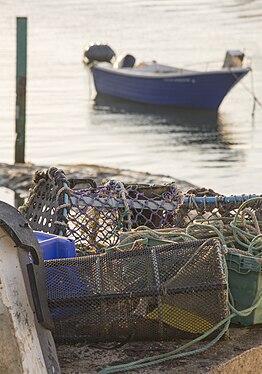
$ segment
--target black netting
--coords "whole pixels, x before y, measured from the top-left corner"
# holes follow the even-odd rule
[[[139,226],[143,225],[153,229],[172,227],[174,223],[174,215],[177,209],[182,202],[182,196],[175,183],[164,185],[129,185],[114,181],[110,181],[98,187],[92,179],[84,180],[84,189],[76,188],[82,180],[67,179],[62,171],[52,167],[46,171],[38,172],[35,176],[28,200],[20,210],[27,219],[33,229],[56,234],[64,235],[74,239],[79,254],[86,254],[91,252],[98,253],[116,245],[119,241],[119,236],[121,232],[133,229]]]
[[[146,226],[154,229],[159,228],[172,227],[174,220],[174,214],[180,203],[182,198],[174,183],[162,186],[124,185],[119,182],[111,181],[104,185],[93,188],[78,190],[70,190],[70,194],[71,208],[68,213],[68,227],[67,232],[68,236],[73,237],[79,251],[83,253],[92,252],[102,252],[106,248],[115,246],[119,241],[120,233],[141,226]]]
[[[227,284],[224,272],[219,240],[209,240],[205,242],[199,241],[146,248],[142,250],[134,250],[123,252],[111,252],[101,255],[93,255],[68,259],[45,261],[49,304],[55,325],[54,335],[56,339],[74,341],[102,342],[131,340],[168,340],[183,337],[192,338],[208,330],[227,316]]]
[[[43,231],[48,233],[64,235],[66,231],[66,216],[67,212],[65,202],[65,191],[67,188],[67,182],[63,171],[53,167],[48,169],[47,171],[41,170],[37,170],[33,178],[28,199],[23,206],[18,209],[29,222],[31,227],[35,230]]]

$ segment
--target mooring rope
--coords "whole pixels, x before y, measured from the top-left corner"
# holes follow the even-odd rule
[[[235,73],[230,69],[231,73],[248,93],[252,96],[253,100],[252,116],[253,118],[255,114],[256,104],[258,104],[261,109],[262,107],[262,103],[257,97],[255,94],[254,89],[253,71],[251,67],[250,69],[251,79],[251,89],[248,88],[242,81],[241,79],[239,82],[239,79]]]

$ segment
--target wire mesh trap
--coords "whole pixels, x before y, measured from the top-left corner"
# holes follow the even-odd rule
[[[237,245],[241,249],[247,249],[251,244],[251,253],[254,249],[256,254],[261,253],[261,239],[260,235],[261,217],[260,198],[255,195],[227,196],[220,195],[213,190],[201,188],[190,190],[183,196],[177,188],[175,183],[164,185],[146,185],[140,184],[126,185],[117,181],[110,181],[98,187],[93,179],[68,179],[62,171],[56,168],[50,168],[46,170],[40,170],[35,173],[27,202],[19,209],[29,222],[33,229],[66,236],[74,240],[78,255],[101,253],[120,244],[123,233],[132,231],[142,226],[152,230],[177,229],[186,229],[190,226],[187,233],[191,236],[200,239],[214,237],[214,231],[204,227],[192,226],[195,222],[211,225],[219,230],[226,239],[228,245],[233,247]],[[252,202],[242,213],[238,212],[241,205],[248,200]]]
[[[211,239],[207,241],[198,241],[146,248],[140,251],[134,250],[122,252],[111,252],[100,255],[92,255],[69,259],[51,260],[45,262],[49,306],[54,320],[55,328],[54,335],[57,340],[72,341],[104,342],[134,340],[171,340],[180,337],[190,338],[200,335],[211,328],[228,315],[227,302],[227,284],[219,241]]]
[[[245,201],[258,196],[256,195],[247,195],[233,196],[235,195],[225,196],[220,194],[210,189],[202,188],[198,188],[196,189],[192,189],[187,192],[184,197],[183,204],[181,204],[176,212],[174,223],[175,227],[185,228],[190,224],[196,221],[205,221],[211,223],[221,222],[228,223],[234,218],[238,209]]]
[[[55,168],[51,168],[46,171],[38,171],[35,176],[28,200],[20,210],[29,222],[33,229],[67,236],[73,239],[80,254],[104,252],[106,248],[114,247],[118,243],[120,232],[133,229],[142,225],[153,228],[159,228],[172,227],[174,223],[174,213],[182,201],[182,196],[175,183],[164,185],[152,185],[132,184],[128,185],[115,181],[110,181],[98,187],[92,179],[84,180],[85,188],[78,189],[79,180],[67,180],[63,172]]]

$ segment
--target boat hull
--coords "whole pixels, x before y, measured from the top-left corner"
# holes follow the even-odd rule
[[[227,69],[211,72],[196,73],[183,75],[179,75],[155,76],[151,75],[147,76],[140,74],[125,73],[125,69],[116,69],[95,65],[92,69],[95,86],[97,93],[137,102],[148,104],[162,105],[217,110],[224,98],[237,82],[245,76],[250,70],[249,68],[243,68],[231,70]]]
[[[0,201],[0,325],[1,347],[0,352],[0,373],[30,374],[61,374],[54,341],[50,330],[53,324],[47,302],[44,265],[39,245],[28,223],[16,209],[8,204]]]

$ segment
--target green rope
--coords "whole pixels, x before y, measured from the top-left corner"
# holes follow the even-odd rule
[[[170,352],[159,355],[152,356],[125,364],[118,365],[106,368],[98,372],[101,374],[107,374],[132,370],[144,367],[155,364],[159,364],[172,359],[176,359],[189,356],[189,355],[198,354],[208,349],[218,342],[228,329],[232,318],[238,315],[241,316],[247,316],[251,314],[258,306],[262,300],[262,291],[256,297],[252,305],[248,308],[244,310],[240,311],[236,310],[228,300],[228,305],[233,312],[227,317],[218,323],[213,327],[199,337],[185,344]],[[212,341],[197,349],[190,351],[185,352],[181,352],[206,338],[213,333],[223,325],[225,324],[224,328],[221,331]]]
[[[248,232],[240,227],[238,226],[241,224],[245,224],[245,222],[243,222],[243,217],[241,213],[251,202],[254,203],[261,202],[262,204],[262,197],[256,197],[245,201],[238,209],[233,219],[230,223],[235,241],[241,246],[246,249],[249,253],[253,254],[254,250],[254,247],[258,242],[262,236],[260,232],[259,223],[261,222],[259,222],[253,218],[250,222],[250,223],[254,224],[255,228],[257,232],[257,235]],[[262,256],[262,247],[257,247],[255,252],[259,252]],[[246,243],[242,240],[241,241],[239,237],[247,238]],[[241,216],[242,220],[239,219],[239,216]]]
[[[256,257],[262,257],[262,245],[261,245],[258,247],[254,248],[258,242],[262,243],[262,234],[260,234],[253,238],[248,248],[248,252]]]
[[[206,229],[212,232],[213,231],[215,232],[217,236],[220,240],[223,245],[226,245],[226,241],[225,238],[221,232],[214,226],[209,225],[205,224],[196,223],[192,223],[186,228],[186,232],[187,234],[191,231],[196,228]]]
[[[170,244],[180,239],[184,239],[184,241],[189,241],[196,240],[195,236],[190,235],[185,232],[181,231],[176,231],[173,229],[158,229],[154,230],[146,226],[140,226],[129,232],[122,233],[120,237],[120,243],[118,244],[116,249],[123,250],[126,248],[130,249],[130,245],[136,241],[140,240],[140,244],[148,245],[150,239],[156,240],[156,245],[165,244]]]
[[[221,321],[215,326],[199,337],[185,344],[170,352],[159,355],[149,357],[135,361],[126,364],[118,365],[110,367],[103,369],[98,373],[103,374],[107,374],[132,370],[155,364],[161,363],[173,359],[183,357],[197,353],[200,353],[209,348],[217,342],[224,334],[228,329],[230,322],[231,318],[235,316],[235,314],[231,314],[226,318]],[[217,337],[203,347],[192,351],[185,352],[179,353],[189,347],[190,347],[194,344],[206,338],[224,324],[226,324],[222,331],[217,335]]]
[[[247,317],[248,316],[259,306],[262,301],[262,290],[259,290],[252,303],[251,306],[241,311],[237,310],[234,306],[234,301],[230,291],[229,289],[228,292],[231,297],[231,303],[228,299],[228,305],[230,309],[234,315],[235,316]]]

